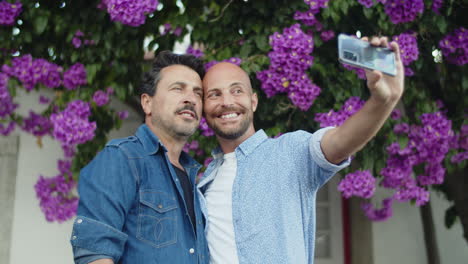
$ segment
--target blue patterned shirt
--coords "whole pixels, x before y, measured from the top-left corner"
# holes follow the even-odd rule
[[[232,207],[233,223],[239,263],[260,263],[297,264],[314,262],[314,251],[316,220],[316,191],[341,169],[349,165],[349,159],[338,165],[332,164],[326,160],[320,146],[320,141],[327,130],[332,128],[323,128],[313,134],[303,131],[298,131],[284,134],[278,138],[268,138],[264,131],[260,130],[236,148],[235,152],[237,160],[237,174],[233,184]],[[215,159],[208,167],[198,186],[197,190],[202,194],[213,180],[223,160],[223,153],[218,149],[213,152]],[[203,214],[207,216],[206,200],[203,195],[199,196]]]

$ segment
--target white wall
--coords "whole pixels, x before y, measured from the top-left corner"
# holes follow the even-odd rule
[[[372,226],[374,246],[374,263],[383,264],[393,264],[397,263],[406,264],[427,264],[422,225],[420,213],[418,208],[407,203],[403,203],[395,202],[393,208],[393,217],[385,222],[375,222]],[[448,208],[448,202],[435,192],[431,192],[431,200],[432,206],[441,263],[444,264],[464,264],[468,263],[468,245],[462,236],[462,229],[459,221],[449,231],[444,225],[444,213],[446,208]],[[384,192],[379,192],[376,197],[375,201],[381,201],[381,199],[387,197]]]
[[[48,136],[42,139],[43,148],[38,147],[36,138],[17,129],[15,133],[19,134],[19,150],[14,211],[12,236],[10,252],[10,264],[36,263],[59,264],[73,263],[71,247],[69,242],[72,225],[72,220],[60,224],[47,222],[40,209],[38,200],[35,193],[34,187],[40,174],[50,177],[58,174],[56,159],[63,157],[59,143],[53,140]],[[141,123],[141,119],[137,117],[135,113],[130,113],[130,117],[125,121],[121,129],[110,134],[110,138],[121,137],[133,134],[137,126]],[[20,103],[21,107],[20,111],[24,116],[31,107],[38,112],[43,106],[38,105],[38,94],[34,92],[30,94],[21,94],[16,101]],[[114,103],[118,109],[123,109],[123,105]]]

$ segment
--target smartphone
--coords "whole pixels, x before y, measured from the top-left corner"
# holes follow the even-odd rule
[[[338,37],[338,44],[339,60],[343,63],[361,68],[380,71],[385,74],[392,76],[396,75],[395,53],[391,49],[387,48],[373,46],[368,42],[341,33]]]

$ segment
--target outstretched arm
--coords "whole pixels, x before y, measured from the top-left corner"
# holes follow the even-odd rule
[[[389,116],[403,94],[404,86],[404,72],[400,54],[399,45],[395,42],[391,42],[390,47],[395,53],[395,58],[397,73],[395,77],[384,75],[379,71],[374,70],[370,71],[366,70],[367,83],[371,96],[359,112],[353,115],[340,126],[327,132],[324,136],[321,142],[321,147],[326,159],[332,163],[337,164],[364,147],[367,142],[374,137]],[[375,46],[388,47],[388,40],[386,37],[376,38],[371,39],[370,43]],[[368,41],[367,37],[362,39]]]

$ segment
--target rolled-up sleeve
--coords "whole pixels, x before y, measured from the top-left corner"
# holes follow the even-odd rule
[[[335,127],[327,127],[318,130],[313,134],[309,143],[309,148],[312,158],[315,162],[323,171],[319,176],[316,183],[318,186],[322,186],[324,184],[334,175],[339,171],[349,165],[351,161],[350,157],[343,161],[339,164],[334,164],[329,162],[325,157],[321,147],[320,143],[325,133],[329,130]]]
[[[73,227],[71,242],[73,249],[75,263],[87,263],[102,258],[111,258],[114,262],[118,262],[123,252],[128,236],[122,230],[128,212],[136,198],[136,179],[128,159],[120,148],[112,146],[108,146],[96,156],[96,158],[81,171],[78,189],[80,198],[77,215]]]

